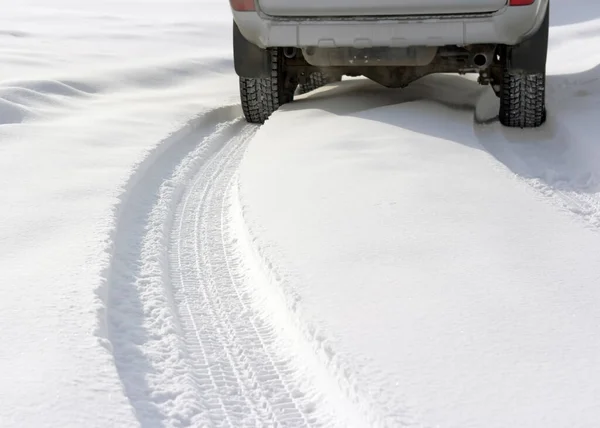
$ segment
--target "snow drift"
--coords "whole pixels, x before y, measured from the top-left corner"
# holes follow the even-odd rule
[[[600,322],[595,303],[599,300],[600,148],[597,143],[600,84],[600,54],[590,48],[600,43],[600,8],[594,1],[553,0],[548,86],[549,121],[541,130],[505,130],[495,122],[496,98],[469,78],[430,75],[403,91],[385,89],[363,79],[349,79],[300,97],[277,112],[261,129],[242,123],[231,59],[231,17],[226,2],[211,0],[77,2],[73,0],[10,0],[0,17],[0,165],[0,270],[3,297],[0,304],[0,427],[223,426],[593,427],[600,425]]]

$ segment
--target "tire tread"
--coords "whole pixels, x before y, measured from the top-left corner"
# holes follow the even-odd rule
[[[500,120],[503,125],[508,127],[529,128],[533,128],[541,126],[546,121],[545,96],[545,73],[527,73],[509,70],[504,70],[503,75],[500,112]]]
[[[286,87],[286,81],[279,50],[271,47],[270,51],[271,65],[270,77],[266,78],[253,78],[239,77],[241,103],[243,112],[246,119],[249,123],[262,124],[282,105],[292,101],[294,89]]]

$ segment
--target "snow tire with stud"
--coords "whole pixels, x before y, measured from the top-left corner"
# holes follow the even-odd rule
[[[278,48],[269,49],[271,69],[271,76],[266,78],[255,78],[239,77],[241,103],[243,112],[246,119],[249,123],[262,124],[281,106],[292,101],[297,84],[288,76],[285,69],[283,56]]]
[[[516,71],[504,70],[502,80],[502,87],[500,97],[500,121],[504,126],[522,128],[533,128],[541,126],[546,121],[545,96],[545,73],[528,73]]]
[[[545,94],[546,90],[546,66],[548,46],[550,14],[550,6],[548,3],[543,21],[535,33],[516,45],[512,46],[503,46],[500,50],[500,68],[497,79],[500,85],[500,99],[499,120],[503,126],[517,128],[536,128],[542,126],[546,120]]]

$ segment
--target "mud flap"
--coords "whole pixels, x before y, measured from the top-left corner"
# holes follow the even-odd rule
[[[545,73],[548,47],[550,5],[548,3],[545,17],[540,27],[534,35],[515,46],[505,46],[506,64],[510,70],[516,71],[520,70],[527,73]]]
[[[248,41],[242,34],[238,26],[234,21],[233,26],[233,39],[234,65],[236,74],[241,77],[252,78],[265,78],[270,77],[271,68],[270,57],[269,53],[266,49],[262,49]]]

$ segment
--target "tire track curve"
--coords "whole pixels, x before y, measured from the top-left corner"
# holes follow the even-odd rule
[[[115,364],[126,394],[141,425],[145,427],[192,426],[199,415],[205,411],[203,401],[198,398],[200,391],[193,377],[190,353],[186,346],[170,287],[167,250],[168,236],[173,220],[173,212],[182,195],[189,178],[198,167],[211,159],[232,139],[238,136],[245,127],[239,119],[239,106],[225,106],[203,114],[166,139],[137,167],[126,185],[115,213],[116,225],[111,237],[110,260],[105,275],[105,286],[97,292],[105,307],[99,314],[100,329],[97,333],[104,345],[113,353]]]
[[[504,129],[498,123],[474,127],[475,135],[482,147],[492,156],[514,174],[517,178],[560,209],[579,220],[587,227],[596,231],[600,230],[600,179],[595,171],[595,162],[597,158],[585,145],[581,144],[569,132],[568,128],[557,121],[554,116],[549,116],[548,121],[544,128],[530,132],[519,132],[518,130]]]
[[[325,366],[320,365],[314,352],[303,352],[309,348],[299,330],[286,328],[272,312],[287,311],[285,306],[278,307],[269,305],[270,297],[260,293],[266,279],[253,273],[259,268],[242,248],[244,238],[239,236],[236,221],[237,203],[233,185],[246,145],[233,142],[200,169],[176,211],[169,252],[175,305],[181,309],[181,323],[188,347],[194,350],[197,381],[205,385],[204,397],[213,397],[209,418],[211,426],[255,427],[286,427],[365,426],[356,412]]]
[[[242,278],[231,270],[222,235],[222,203],[223,185],[239,162],[242,148],[239,144],[231,144],[201,169],[177,211],[175,225],[171,238],[171,272],[176,306],[182,309],[181,322],[188,347],[195,350],[195,377],[206,386],[205,396],[213,397],[213,405],[210,410],[210,423],[214,426],[256,426],[291,427],[314,426],[316,422],[310,415],[313,406],[310,399],[293,386],[293,376],[288,376],[293,370],[282,360],[275,360],[268,341],[274,336],[268,327],[258,327],[249,301],[252,290],[240,291]]]
[[[249,203],[245,200],[237,174],[230,184],[228,196],[230,200],[228,226],[223,228],[229,238],[235,245],[231,246],[232,258],[241,259],[247,265],[246,269],[249,279],[254,285],[255,298],[261,302],[260,306],[272,325],[277,325],[280,330],[287,332],[279,338],[295,338],[284,346],[294,350],[294,354],[301,357],[303,369],[311,373],[316,380],[317,388],[328,398],[328,406],[336,426],[347,428],[356,427],[382,428],[387,427],[414,427],[424,428],[414,410],[404,404],[390,403],[387,408],[360,384],[356,376],[355,368],[337,351],[336,347],[318,327],[307,321],[302,305],[302,300],[293,279],[294,275],[289,275],[279,267],[293,265],[274,255],[278,252],[255,234],[253,224],[248,218]],[[395,416],[389,415],[389,406],[394,406]]]
[[[256,289],[251,264],[237,248],[236,228],[231,225],[231,185],[246,146],[257,128],[246,124],[241,119],[238,105],[210,111],[196,119],[162,143],[138,167],[127,184],[116,213],[117,222],[112,238],[109,267],[106,272],[106,287],[98,292],[104,303],[98,335],[111,352],[126,395],[141,427],[296,427],[353,426],[353,412],[339,388],[321,380],[331,377],[324,366],[318,374],[304,359],[316,357],[296,354],[294,344],[304,338],[275,324]]]

